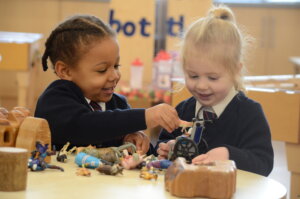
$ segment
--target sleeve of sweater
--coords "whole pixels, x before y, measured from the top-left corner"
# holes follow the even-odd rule
[[[145,109],[119,109],[109,110],[102,112],[94,112],[79,98],[77,93],[72,92],[66,88],[62,88],[46,92],[39,98],[36,108],[35,116],[38,117],[44,118],[48,121],[51,131],[52,139],[53,143],[60,144],[64,144],[68,141],[75,145],[80,145],[97,144],[137,131],[146,129],[145,114]],[[119,98],[119,102],[126,103],[121,107],[129,107],[125,99]]]
[[[253,103],[248,103],[245,107],[240,110],[240,114],[239,121],[237,121],[238,128],[240,133],[238,142],[237,146],[226,145],[229,151],[230,159],[234,160],[237,166],[237,168],[267,176],[269,175],[273,168],[273,163],[274,155],[272,146],[271,141],[271,136],[269,127],[260,104],[255,102]]]

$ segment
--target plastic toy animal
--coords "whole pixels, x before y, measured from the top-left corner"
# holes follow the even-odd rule
[[[148,169],[152,167],[159,169],[167,169],[172,163],[172,161],[164,159],[160,160],[158,160],[152,161],[148,163],[147,164],[146,166]]]
[[[50,156],[56,154],[52,152],[48,152],[48,144],[42,145],[38,140],[36,143],[36,150],[35,150],[31,152],[31,156],[28,163],[28,168],[30,168],[32,172],[33,171],[42,171],[46,169],[46,168],[53,169],[58,169],[62,171],[64,171],[64,169],[58,166],[52,165],[49,164],[45,162],[45,158],[48,156]]]
[[[143,167],[140,172],[140,178],[142,178],[146,180],[150,180],[154,179],[157,180],[158,176],[159,175],[155,172],[153,167],[152,167],[149,169],[148,169],[145,167]]]
[[[143,162],[143,156],[142,156],[137,153],[132,154],[134,155],[125,155],[125,156],[121,158],[121,162],[119,163],[123,166],[122,167],[128,170],[136,168],[136,167]]]
[[[67,142],[63,147],[58,153],[56,158],[57,160],[57,161],[61,162],[65,162],[66,158],[67,160],[67,155],[71,154],[72,152],[76,150],[76,147],[75,146],[71,149],[68,151],[67,150],[68,146],[69,148],[70,142]]]
[[[83,163],[82,167],[77,169],[76,174],[80,176],[86,176],[90,177],[91,176],[91,172],[86,168],[85,167]]]
[[[97,168],[95,169],[101,173],[103,173],[107,175],[115,175],[119,174],[123,175],[123,167],[119,166],[121,165],[115,164],[113,166],[109,165],[105,165],[103,164],[101,165]]]
[[[122,152],[125,149],[131,148],[131,152],[134,153],[136,152],[136,147],[134,144],[130,143],[125,143],[125,144],[118,147],[114,147],[100,148],[87,147],[83,148],[80,152],[83,152],[87,154],[98,158],[105,161],[112,163],[118,163],[120,162],[120,158],[123,157]]]

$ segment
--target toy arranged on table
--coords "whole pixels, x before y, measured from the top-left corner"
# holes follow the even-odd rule
[[[213,122],[209,120],[200,119],[199,115],[200,111],[200,108],[197,113],[197,117],[193,118],[192,122],[181,121],[180,125],[182,128],[183,135],[181,136],[176,137],[176,140],[174,145],[170,147],[171,149],[168,155],[168,159],[172,161],[179,157],[183,157],[190,163],[194,157],[198,156],[200,154],[198,150],[198,143],[203,140],[202,139],[202,134],[205,128],[205,123],[208,122]],[[189,128],[189,130],[186,129]]]
[[[123,166],[122,168],[119,164],[109,165],[105,165],[103,164],[101,165],[95,169],[101,173],[108,175],[114,175],[114,176],[118,174],[124,175],[123,174]]]
[[[228,199],[232,197],[236,190],[236,167],[234,161],[229,160],[223,161],[215,161],[207,165],[199,165],[187,164],[184,158],[178,157],[174,162],[166,171],[165,176],[165,189],[175,196],[182,197],[205,197],[217,199]]]
[[[79,148],[81,149],[76,151],[79,152],[83,152],[87,154],[95,157],[100,159],[101,161],[105,161],[109,162],[113,164],[118,163],[120,163],[120,158],[123,157],[122,151],[125,149],[130,149],[130,150],[132,154],[136,153],[136,147],[134,144],[127,142],[129,143],[125,143],[125,144],[118,147],[117,147],[97,148],[89,146],[90,147]]]
[[[158,177],[158,175],[154,168],[153,167],[147,168],[148,167],[143,167],[140,171],[140,178],[142,178],[146,180],[150,180],[154,179],[156,181]]]
[[[78,168],[76,172],[76,175],[81,176],[85,176],[90,177],[91,176],[91,172],[86,168],[85,168],[84,164],[80,167],[82,168]]]
[[[45,162],[45,158],[48,156],[55,155],[55,151],[53,152],[46,151],[48,150],[48,144],[43,145],[41,142],[37,141],[36,144],[36,150],[35,150],[31,152],[31,156],[28,161],[28,167],[29,169],[30,167],[31,171],[42,171],[48,168],[51,169],[58,169],[62,171],[64,171],[64,169],[60,167],[55,165],[51,165]]]
[[[109,175],[113,175],[122,174],[123,169],[132,169],[136,168],[144,161],[142,156],[138,153],[136,153],[136,148],[134,144],[130,143],[127,143],[123,145],[118,147],[96,148],[91,146],[85,147],[78,147],[77,150],[78,153],[75,158],[75,163],[79,166],[83,165],[87,168],[91,168],[95,169],[101,173]],[[131,150],[132,154],[127,151],[127,148]]]
[[[76,147],[75,146],[69,150],[67,150],[70,144],[70,142],[67,142],[61,149],[58,153],[56,158],[57,160],[57,161],[61,162],[65,162],[66,158],[67,160],[67,155],[68,155],[75,151],[76,149]]]
[[[164,159],[160,160],[157,160],[149,162],[146,166],[148,169],[152,167],[154,168],[161,169],[167,169],[172,163],[172,161]]]
[[[94,169],[98,167],[103,164],[105,164],[103,161],[98,158],[95,157],[87,154],[83,152],[78,153],[75,157],[75,163],[79,166],[85,165],[86,168],[90,168]]]
[[[30,112],[27,108],[23,107],[15,107],[10,111],[0,106],[0,146],[24,148],[28,150],[28,157],[30,157],[30,152],[36,149],[35,145],[36,141],[40,141],[45,144],[49,144],[49,152],[51,149],[51,138],[50,129],[48,123],[45,119],[32,117],[30,116]],[[49,163],[51,161],[50,156],[46,156],[48,157],[44,160]]]
[[[120,157],[120,163],[123,168],[128,170],[133,169],[134,169],[140,164],[143,162],[143,157],[145,157],[138,154],[139,153],[134,153],[131,155],[130,156],[128,152],[125,148],[123,151],[122,157]]]

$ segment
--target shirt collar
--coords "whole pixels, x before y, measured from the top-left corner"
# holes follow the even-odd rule
[[[217,117],[221,117],[220,116],[225,109],[226,107],[238,92],[239,91],[236,91],[234,87],[232,87],[227,96],[219,103],[212,107],[213,111],[216,113]],[[202,106],[197,100],[196,102],[195,117],[198,111]]]
[[[103,112],[104,111],[106,110],[106,104],[103,102],[98,102],[98,103],[100,106]],[[91,101],[91,100],[85,97],[86,100],[89,105]],[[91,106],[90,107],[93,109]]]

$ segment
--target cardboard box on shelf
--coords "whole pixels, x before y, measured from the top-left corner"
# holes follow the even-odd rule
[[[291,181],[290,194],[290,198],[293,199],[300,199],[300,173],[292,172],[291,175]]]
[[[295,158],[298,157],[299,157],[300,151],[300,144],[286,143],[286,150],[288,166],[288,170],[292,172],[294,172],[300,174],[300,158]],[[300,186],[299,187],[300,189]]]

